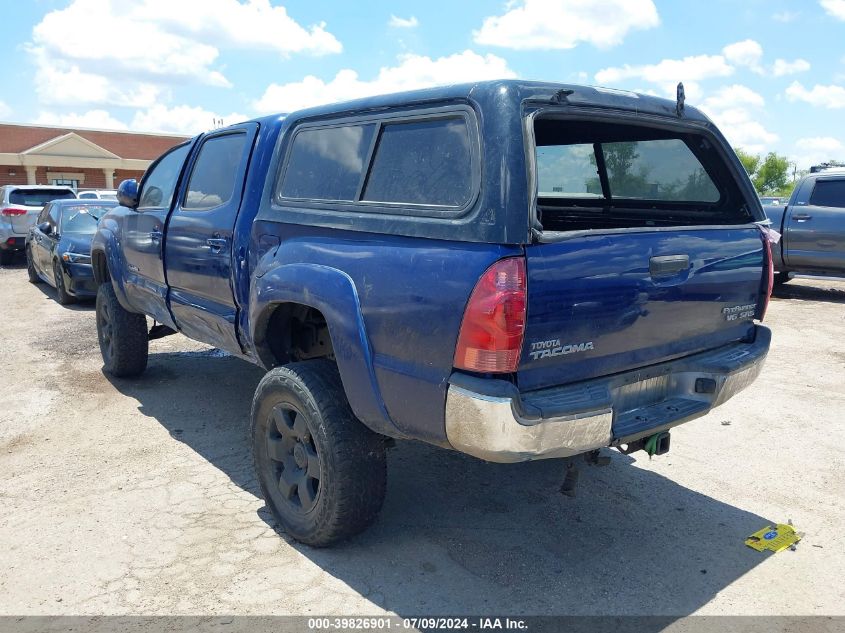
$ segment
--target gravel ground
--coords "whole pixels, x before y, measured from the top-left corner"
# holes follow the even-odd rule
[[[671,453],[650,460],[642,453],[628,457],[613,451],[610,466],[584,469],[575,500],[557,493],[563,474],[560,462],[497,466],[417,443],[401,443],[389,453],[389,492],[380,520],[366,534],[334,550],[311,550],[279,536],[257,492],[246,434],[249,403],[262,372],[249,365],[177,335],[152,343],[148,373],[135,381],[111,379],[102,374],[91,303],[61,308],[50,288],[28,284],[22,263],[0,271],[0,614],[491,614],[845,614],[845,467],[841,442],[845,424],[845,282],[797,279],[777,292],[766,322],[774,331],[774,344],[762,376],[751,388],[711,414],[673,431]],[[744,537],[768,524],[790,520],[807,535],[796,550],[764,555],[744,546]]]

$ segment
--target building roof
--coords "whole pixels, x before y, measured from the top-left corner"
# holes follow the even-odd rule
[[[37,146],[42,145],[53,139],[72,133],[77,135],[119,157],[126,159],[134,159],[151,160],[156,158],[169,148],[189,138],[185,136],[126,132],[73,128],[0,123],[0,153],[20,153]]]

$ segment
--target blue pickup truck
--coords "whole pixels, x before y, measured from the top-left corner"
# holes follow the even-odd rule
[[[760,203],[741,165],[711,121],[684,104],[621,91],[535,82],[495,81],[382,96],[259,119],[208,132],[170,150],[151,165],[142,180],[121,183],[118,206],[102,218],[90,252],[98,289],[96,321],[105,370],[116,376],[138,376],[147,366],[148,340],[177,331],[266,368],[253,399],[251,428],[257,476],[268,507],[293,539],[323,547],[361,531],[373,521],[384,502],[388,438],[418,440],[494,462],[596,456],[602,446],[661,453],[668,449],[668,429],[709,412],[756,379],[768,350],[771,332],[759,323],[767,309],[772,279],[771,252]]]

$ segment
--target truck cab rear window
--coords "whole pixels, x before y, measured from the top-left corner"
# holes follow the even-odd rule
[[[362,211],[379,211],[379,207],[421,206],[459,208],[471,200],[473,188],[473,162],[470,133],[464,116],[444,116],[433,118],[420,118],[398,121],[379,121],[320,128],[303,128],[295,134],[278,192],[282,199],[326,201],[352,204]]]
[[[748,205],[723,159],[707,138],[696,130],[685,130],[610,122],[584,121],[568,118],[538,118],[535,123],[535,174],[538,218],[544,229],[557,231],[646,226],[684,226],[700,224],[739,224],[753,220]]]

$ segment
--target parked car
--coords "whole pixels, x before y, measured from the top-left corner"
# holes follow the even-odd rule
[[[660,455],[669,449],[668,429],[703,415],[745,388],[758,375],[769,347],[770,331],[759,323],[768,305],[772,269],[762,210],[742,165],[715,126],[696,109],[649,96],[587,87],[503,80],[376,97],[250,121],[201,135],[170,150],[151,165],[141,182],[121,182],[117,207],[102,217],[91,247],[97,290],[96,325],[106,373],[135,377],[147,367],[149,339],[177,331],[266,368],[251,405],[251,434],[258,479],[268,508],[293,539],[322,547],[359,532],[375,519],[386,493],[386,438],[419,440],[497,463],[586,455],[594,463],[603,446]],[[145,314],[159,324],[148,331]]]
[[[763,206],[783,206],[786,202],[786,198],[784,197],[761,196],[760,201]]]
[[[90,249],[92,239],[96,231],[98,219],[114,206],[100,201],[74,200],[56,200],[47,204],[38,217],[36,225],[32,227],[26,241],[26,256],[29,279],[32,283],[46,282],[56,289],[58,302],[63,305],[74,302],[78,298],[96,296],[96,291],[91,264]]]
[[[5,185],[0,188],[0,263],[5,265],[10,263],[15,253],[23,250],[28,232],[46,203],[54,199],[75,199],[76,195],[71,188],[63,186],[37,185]]]
[[[800,180],[785,207],[764,207],[774,229],[780,232],[782,237],[777,245],[773,246],[773,258],[776,272],[775,283],[779,284],[786,283],[795,273],[822,276],[845,276],[845,169],[829,169],[809,174]]]
[[[103,190],[86,189],[77,191],[77,197],[80,199],[86,199],[116,201],[116,190],[111,189]]]

